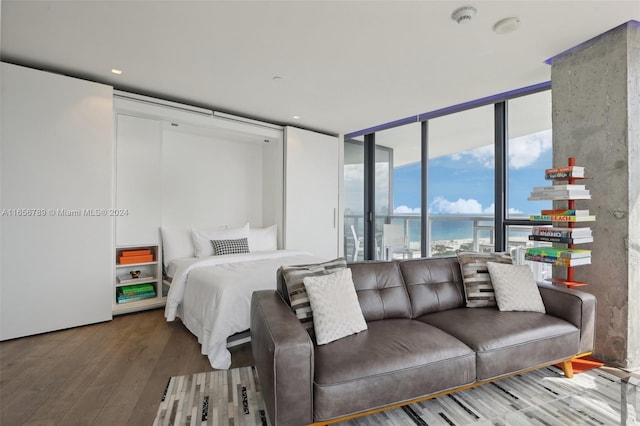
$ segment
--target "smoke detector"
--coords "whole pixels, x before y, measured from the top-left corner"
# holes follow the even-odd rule
[[[468,6],[464,6],[457,9],[452,13],[451,18],[459,24],[468,22],[476,15],[477,11],[476,7]]]

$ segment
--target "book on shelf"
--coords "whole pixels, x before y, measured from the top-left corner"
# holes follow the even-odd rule
[[[587,222],[596,220],[596,215],[534,215],[530,215],[530,220],[535,221],[540,221],[563,222]]]
[[[559,237],[536,235],[529,235],[528,238],[531,241],[537,241],[557,243],[570,244],[579,244],[590,243],[594,241],[592,237],[580,237],[576,238],[566,237]]]
[[[142,263],[153,262],[153,254],[148,254],[146,255],[142,255],[120,256],[119,259],[119,264],[127,264]]]
[[[118,276],[117,278],[119,283],[122,284],[129,284],[142,283],[155,280],[154,279],[154,277],[150,275],[141,277],[133,278],[132,279],[130,275],[126,275],[122,276]]]
[[[558,191],[562,190],[563,191],[586,191],[586,185],[572,184],[560,184],[562,185],[542,186],[535,187],[531,190],[534,192],[539,192]]]
[[[536,200],[560,200],[583,199],[591,199],[590,190],[555,190],[553,191],[537,191],[539,192],[532,191],[527,199],[531,201]]]
[[[577,258],[565,258],[561,257],[547,256],[525,253],[524,260],[530,261],[548,263],[557,266],[572,267],[577,266],[586,265],[591,263],[591,257]]]
[[[547,215],[570,216],[578,216],[589,215],[589,210],[585,209],[580,210],[576,209],[542,209],[540,213],[542,215]]]
[[[117,296],[117,302],[120,303],[125,303],[152,298],[156,297],[156,295],[155,291],[153,292],[142,293],[140,294],[127,296],[125,295],[121,295]]]
[[[152,254],[151,249],[132,249],[130,250],[123,250],[120,252],[120,256],[128,257],[131,256],[150,255]]]
[[[552,179],[575,178],[585,178],[585,168],[581,166],[562,166],[558,167],[545,169],[545,179]]]
[[[155,286],[152,284],[142,284],[138,285],[123,286],[119,288],[118,295],[132,295],[144,293],[151,292],[155,291]]]
[[[555,237],[570,238],[583,238],[592,236],[592,230],[588,227],[573,228],[563,227],[535,226],[532,229],[532,235],[537,236]]]
[[[526,249],[526,253],[528,254],[560,258],[567,258],[571,259],[591,257],[591,250],[583,249],[574,249],[554,247],[530,247]]]

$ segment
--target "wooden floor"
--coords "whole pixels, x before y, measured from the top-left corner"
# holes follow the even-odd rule
[[[169,377],[212,370],[207,357],[200,354],[200,346],[195,338],[179,320],[167,323],[161,309],[114,317],[112,321],[29,337],[0,342],[0,425],[14,426],[21,425],[151,425]],[[232,348],[232,368],[253,365],[249,343]]]

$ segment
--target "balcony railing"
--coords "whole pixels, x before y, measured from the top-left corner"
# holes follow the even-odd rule
[[[428,219],[427,248],[427,257],[446,256],[454,255],[457,249],[466,250],[492,252],[495,246],[493,217],[488,215],[430,215]],[[380,215],[375,217],[376,231],[376,257],[380,259],[387,258],[388,253],[383,244],[383,224],[402,224],[409,249],[409,257],[421,257],[420,215],[396,215],[384,216]],[[520,225],[509,227],[506,249],[514,254],[514,263],[525,263],[531,267],[536,281],[541,281],[551,277],[552,269],[550,264],[523,261],[523,252],[517,249],[539,244],[528,240],[528,235],[532,232],[531,226]],[[349,261],[358,260],[363,260],[363,217],[358,215],[345,215],[345,256]],[[397,258],[407,256],[407,251],[400,253],[393,253],[388,257]],[[361,240],[357,245],[351,230],[353,224],[357,239]]]
[[[427,246],[427,256],[442,256],[455,254],[457,249],[490,252],[494,250],[495,242],[493,217],[489,215],[430,215],[428,219]],[[383,244],[382,224],[401,224],[404,230],[405,239],[414,257],[419,257],[421,253],[421,218],[417,215],[377,215],[375,219],[376,227],[376,247],[382,248]],[[353,258],[355,244],[350,227],[354,226],[358,237],[363,236],[363,217],[356,215],[345,215],[345,255],[349,260]],[[527,235],[531,232],[531,227],[519,226],[516,232],[510,232],[509,239],[507,246],[509,250],[527,245],[528,241]],[[377,249],[378,257],[385,258],[384,249]],[[363,251],[361,250],[359,256],[360,258]]]

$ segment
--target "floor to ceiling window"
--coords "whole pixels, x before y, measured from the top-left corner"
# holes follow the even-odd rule
[[[480,251],[511,250],[531,244],[527,239],[531,229],[530,215],[550,207],[551,202],[529,201],[527,197],[534,186],[545,186],[544,169],[551,166],[551,99],[550,84],[546,83],[414,117],[379,127],[377,131],[349,134],[345,142],[345,254],[349,260],[427,256],[451,256],[459,249]]]
[[[468,250],[492,251],[494,244],[493,226],[494,206],[494,147],[493,106],[489,105],[429,120],[429,151],[430,155],[428,166],[429,222],[431,226],[431,249],[428,255],[435,256],[453,255],[457,249]]]

